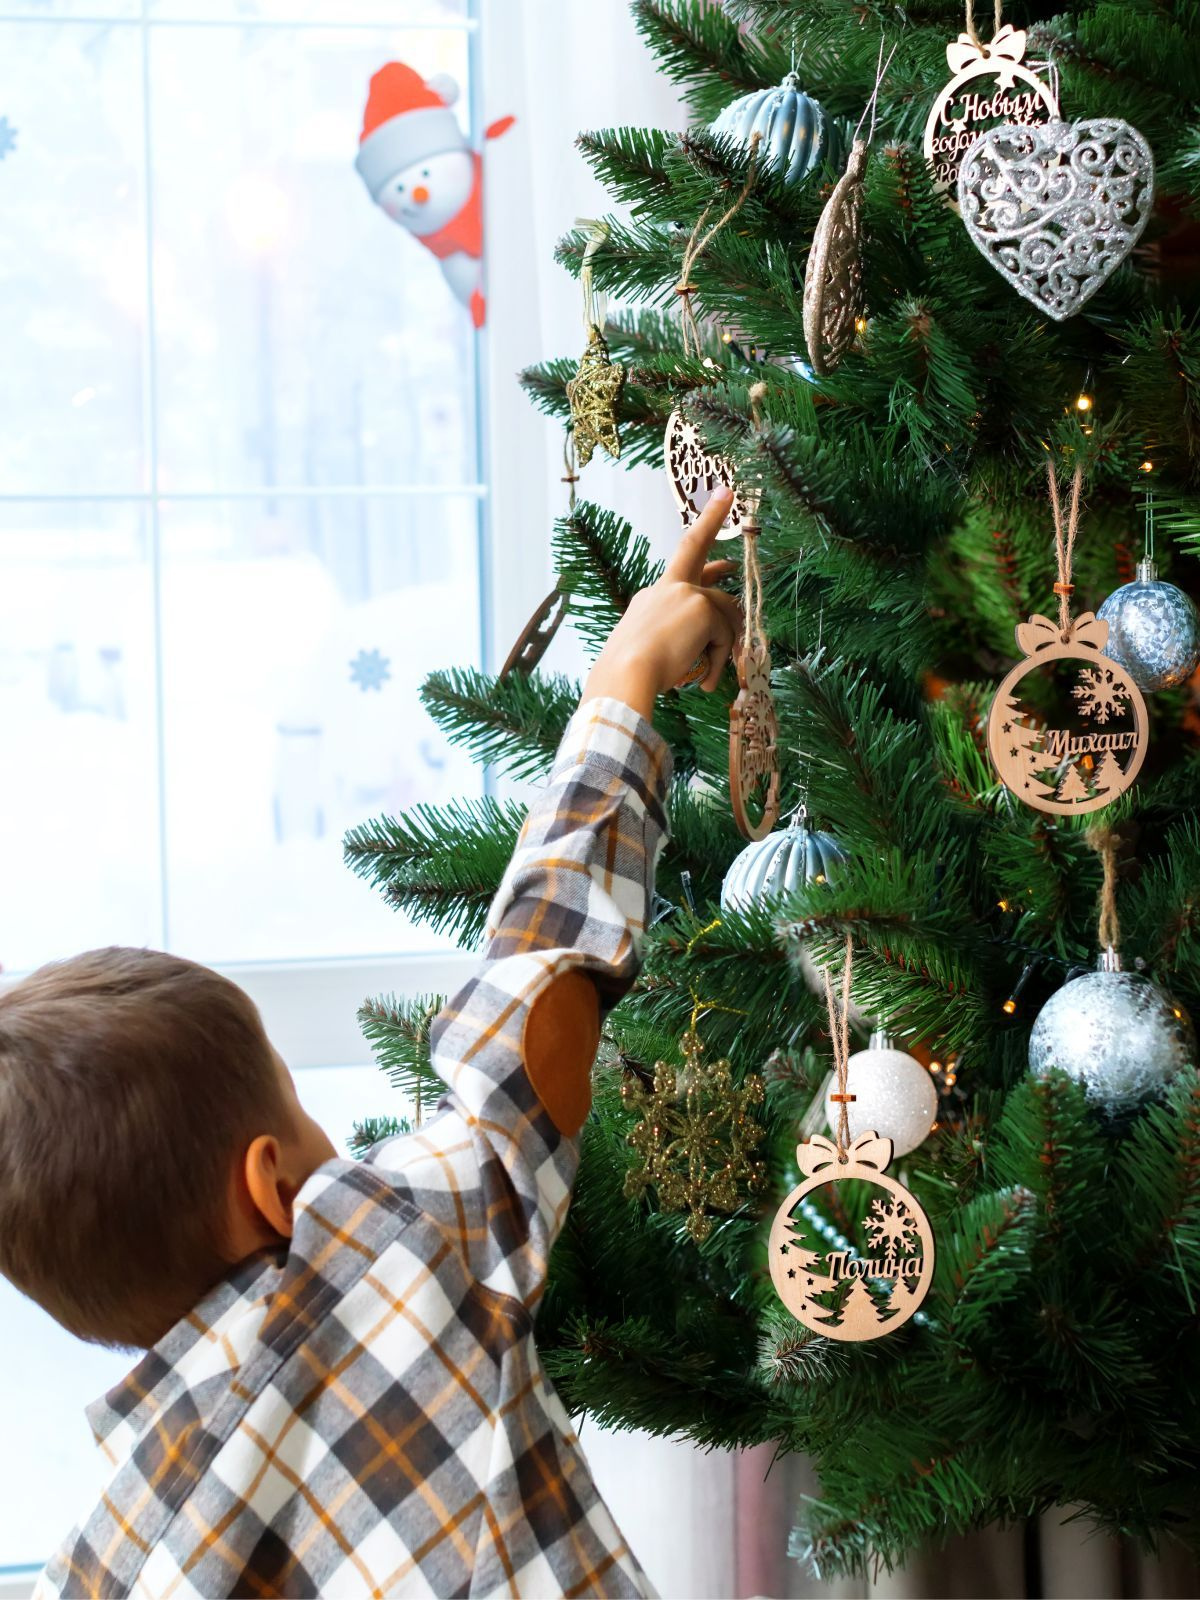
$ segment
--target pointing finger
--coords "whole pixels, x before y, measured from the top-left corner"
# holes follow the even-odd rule
[[[667,563],[664,575],[672,579],[694,583],[699,582],[708,553],[732,506],[733,490],[720,485],[714,492],[695,522],[685,530],[673,556]]]

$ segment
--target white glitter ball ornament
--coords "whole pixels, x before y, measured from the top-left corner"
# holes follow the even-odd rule
[[[933,1128],[938,1106],[937,1091],[930,1072],[910,1055],[893,1047],[885,1031],[873,1032],[867,1050],[850,1055],[847,1071],[847,1092],[855,1097],[847,1107],[851,1143],[863,1133],[872,1131],[893,1141],[895,1158],[907,1154],[923,1142]],[[836,1078],[832,1078],[825,1100],[826,1118],[831,1131],[837,1128],[839,1108],[830,1097],[837,1092]]]
[[[1109,1113],[1133,1108],[1162,1089],[1195,1055],[1195,1038],[1187,1013],[1154,983],[1139,974],[1121,970],[1120,957],[1110,950],[1101,956],[1099,969],[1065,983],[1044,1005],[1033,1026],[1029,1046],[1029,1067],[1036,1076],[1058,1067],[1082,1084],[1089,1099]]]
[[[1141,690],[1151,691],[1178,686],[1187,680],[1200,662],[1200,616],[1191,598],[1175,585],[1158,579],[1154,563],[1146,559],[1138,564],[1136,581],[1119,587],[1101,605],[1096,616],[1110,624],[1105,653],[1125,670]]]

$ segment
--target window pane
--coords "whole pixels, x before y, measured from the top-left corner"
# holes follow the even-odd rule
[[[152,30],[156,310],[160,414],[160,486],[169,490],[474,481],[473,340],[469,315],[450,293],[436,259],[372,203],[353,165],[369,77],[403,45],[407,59],[423,73],[446,72],[466,87],[466,34],[460,30],[395,32],[183,27]]]
[[[160,943],[157,837],[157,788],[151,574],[142,513],[138,507],[86,504],[0,506],[0,710],[7,778],[0,803],[0,883],[4,885],[0,964],[11,972],[103,943]]]
[[[227,18],[240,22],[255,20],[316,22],[377,23],[391,28],[465,17],[470,0],[149,0],[148,11],[152,18],[190,19]]]
[[[109,18],[133,18],[139,15],[139,0],[0,0],[0,14],[6,17],[30,15],[40,18],[57,18],[68,19],[79,16]]]
[[[93,1506],[104,1481],[104,1462],[94,1445],[83,1412],[86,1405],[121,1379],[136,1360],[136,1355],[102,1350],[76,1340],[36,1306],[0,1278],[0,1362],[7,1373],[21,1376],[5,1385],[5,1448],[0,1453],[0,1567],[44,1563],[79,1517]],[[306,1070],[295,1074],[300,1101],[326,1130],[343,1156],[355,1122],[365,1118],[409,1115],[408,1104],[374,1065],[359,1066]]]
[[[145,297],[145,239],[142,214],[142,72],[138,29],[125,26],[0,24],[0,52],[9,66],[0,111],[16,141],[2,161],[4,227],[0,231],[0,343],[6,371],[0,389],[0,481],[8,493],[127,491],[143,487],[142,416]]]
[[[375,814],[480,792],[480,774],[464,753],[448,745],[420,705],[417,689],[429,669],[478,661],[477,500],[463,496],[309,497],[167,505],[162,517],[169,933],[171,948],[206,962],[315,958],[453,946],[405,920],[343,865],[342,832]]]

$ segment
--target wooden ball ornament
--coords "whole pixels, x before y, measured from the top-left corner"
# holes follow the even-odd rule
[[[815,230],[806,268],[803,299],[803,322],[806,345],[813,374],[821,377],[833,371],[853,344],[864,308],[862,289],[861,218],[864,196],[863,176],[869,147],[861,138],[854,143],[846,169],[826,203]]]
[[[1037,614],[1016,629],[1017,643],[1024,655],[997,687],[989,715],[987,733],[990,758],[1002,782],[1016,798],[1034,809],[1057,815],[1088,813],[1108,805],[1133,784],[1144,760],[1148,735],[1145,702],[1135,682],[1121,666],[1103,653],[1109,624],[1085,612],[1064,626]],[[1078,680],[1071,694],[1075,705],[1071,727],[1048,727],[1021,702],[1021,687],[1031,675],[1064,662],[1078,663]]]
[[[515,671],[528,676],[536,667],[555,636],[566,615],[569,597],[560,589],[556,587],[539,605],[521,631],[513,645],[498,675],[502,681]]]
[[[737,662],[739,691],[730,710],[729,764],[732,811],[740,833],[749,840],[761,840],[772,830],[778,818],[780,777],[777,752],[778,722],[770,682],[771,660],[765,645],[742,651]]]
[[[734,488],[734,498],[723,529],[716,535],[719,541],[740,535],[747,510],[744,496],[736,489],[733,468],[725,458],[707,448],[702,440],[697,427],[679,408],[669,417],[664,437],[664,462],[674,498],[685,527],[695,520],[718,487]]]
[[[729,770],[732,814],[741,834],[750,841],[760,840],[770,833],[778,820],[780,780],[778,756],[778,719],[770,681],[771,659],[766,634],[756,625],[735,655],[739,691],[729,712]],[[743,558],[749,569],[757,572],[758,511],[762,491],[752,488],[744,491]],[[748,594],[742,601],[749,614],[754,608],[754,602]],[[755,578],[753,593],[761,595],[761,582]]]
[[[978,135],[994,125],[1044,123],[1059,117],[1056,87],[1048,85],[1024,63],[1026,32],[1004,24],[987,45],[965,32],[945,47],[948,64],[953,76],[932,106],[924,131],[923,148],[936,188],[946,191],[947,202],[957,211],[957,175],[967,149]]]
[[[863,1343],[899,1329],[919,1309],[931,1285],[935,1262],[934,1238],[928,1219],[911,1192],[884,1172],[892,1157],[892,1142],[868,1131],[855,1140],[840,1158],[836,1143],[819,1135],[797,1146],[797,1161],[805,1180],[786,1197],[773,1220],[769,1242],[770,1271],[776,1292],[791,1314],[811,1331],[839,1341]],[[867,1203],[860,1228],[867,1254],[845,1238],[830,1246],[807,1214],[809,1197],[823,1187],[851,1181],[868,1184],[880,1192]]]

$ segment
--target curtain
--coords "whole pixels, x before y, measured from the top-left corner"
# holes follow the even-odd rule
[[[625,0],[483,0],[483,121],[514,113],[517,126],[487,153],[487,258],[491,357],[486,389],[487,413],[505,418],[505,449],[492,458],[492,613],[511,627],[490,640],[489,663],[498,667],[512,642],[511,618],[528,616],[552,585],[548,531],[566,506],[560,426],[543,418],[519,392],[514,373],[535,361],[580,354],[584,343],[580,287],[553,259],[554,244],[578,217],[596,217],[612,207],[574,144],[579,131],[631,124],[683,130],[687,113],[636,34]],[[661,1595],[672,1597],[825,1596],[835,1600],[965,1597],[1182,1597],[1200,1594],[1200,1570],[1177,1552],[1154,1561],[1053,1514],[1032,1528],[989,1529],[914,1558],[903,1571],[863,1580],[820,1580],[787,1556],[787,1540],[803,1496],[820,1493],[810,1465],[797,1457],[774,1463],[769,1447],[740,1453],[712,1452],[635,1433],[605,1432],[585,1423],[580,1436],[602,1493]],[[680,526],[660,473],[626,471],[597,453],[579,485],[580,494],[625,515],[661,557],[672,547]],[[552,646],[547,666],[579,675],[586,661],[575,640],[562,632]]]

